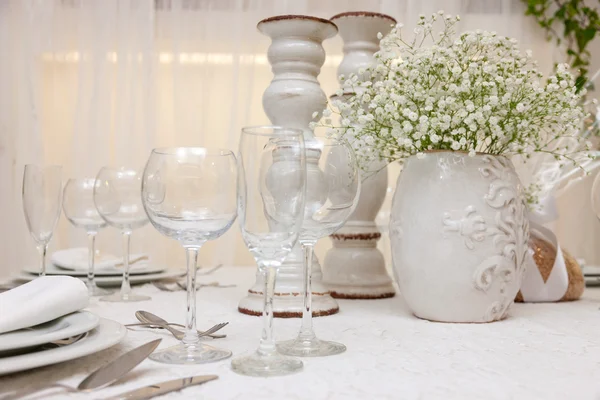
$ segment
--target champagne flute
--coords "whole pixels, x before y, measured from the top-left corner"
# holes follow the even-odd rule
[[[135,169],[127,167],[114,168],[110,167],[104,167],[99,172],[95,180],[93,196],[95,206],[99,214],[108,224],[120,230],[123,238],[123,278],[120,292],[99,298],[101,301],[116,302],[133,302],[151,300],[149,296],[134,294],[131,291],[129,275],[129,266],[130,238],[133,230],[141,227],[149,222],[141,202],[141,176]]]
[[[24,169],[22,192],[23,208],[28,230],[36,243],[40,256],[40,276],[45,276],[46,272],[46,256],[48,244],[51,239],[61,212],[62,190],[62,166],[51,166],[43,167],[31,164],[27,164]]]
[[[154,353],[149,357],[155,361],[173,364],[199,364],[217,361],[232,356],[230,351],[202,344],[196,329],[196,312],[195,287],[197,259],[199,250],[206,241],[216,239],[221,236],[231,227],[237,216],[236,203],[236,159],[232,151],[216,149],[179,147],[154,149],[151,154],[144,170],[142,188],[142,202],[152,224],[161,234],[179,241],[185,250],[187,258],[187,313],[185,335],[179,344]]]
[[[356,208],[360,191],[360,179],[357,161],[350,145],[344,140],[334,138],[316,137],[306,143],[306,152],[317,152],[319,173],[308,173],[307,178],[307,190],[306,203],[303,224],[299,240],[302,245],[304,256],[304,302],[301,328],[297,338],[283,342],[277,344],[278,349],[282,354],[305,357],[324,356],[338,354],[347,349],[343,344],[318,339],[313,331],[312,322],[312,299],[311,276],[312,262],[314,247],[318,239],[332,234],[341,227]]]
[[[88,239],[88,266],[87,283],[88,291],[91,296],[97,296],[110,294],[113,292],[98,287],[95,282],[94,266],[95,260],[95,239],[99,230],[106,227],[107,223],[99,214],[95,206],[93,197],[95,184],[95,178],[87,178],[83,179],[69,179],[63,191],[63,210],[65,215],[72,225],[78,228],[82,228],[86,231]]]
[[[301,130],[267,126],[243,128],[238,155],[238,205],[239,223],[245,243],[254,257],[265,279],[264,289],[263,328],[259,346],[253,354],[236,358],[232,362],[232,369],[237,373],[253,376],[269,376],[284,375],[299,371],[304,367],[301,360],[283,355],[278,352],[273,337],[273,299],[277,270],[298,239],[303,218],[306,174],[305,155],[303,134]]]

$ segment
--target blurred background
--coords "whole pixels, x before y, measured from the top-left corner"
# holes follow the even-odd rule
[[[327,18],[344,11],[373,11],[391,15],[406,26],[405,32],[410,35],[419,14],[430,14],[442,9],[447,13],[461,16],[460,30],[486,29],[519,39],[523,50],[532,49],[542,72],[550,73],[554,63],[564,61],[564,50],[546,38],[546,34],[533,18],[525,15],[525,4],[520,0],[104,0],[0,0],[0,279],[37,262],[37,252],[27,230],[21,204],[22,167],[27,163],[63,165],[63,179],[91,177],[104,165],[130,165],[142,170],[151,148],[163,146],[194,146],[236,148],[241,126],[270,123],[263,111],[261,98],[273,75],[265,55],[270,41],[256,30],[257,22],[271,15],[302,14]],[[589,176],[572,187],[558,199],[559,220],[552,224],[566,250],[590,264],[600,264],[600,224],[590,208],[590,190],[593,177]],[[201,249],[201,264],[208,267],[219,263],[250,266],[255,264],[241,238],[238,227],[234,226],[225,236]],[[148,225],[132,235],[132,252],[148,252],[155,262],[173,267],[184,265],[184,254],[178,244],[164,237]],[[319,78],[324,91],[330,96],[337,88],[336,70],[342,58],[342,40],[336,37],[325,42],[327,57]],[[86,245],[85,233],[61,217],[48,251]],[[108,228],[99,233],[97,248],[117,255],[122,254],[118,231]],[[388,195],[378,218],[380,225],[386,225],[399,166],[390,166]],[[600,42],[590,43],[592,75],[600,66]],[[323,239],[316,248],[320,259],[331,245],[329,239]],[[389,242],[385,234],[379,244],[390,265]]]

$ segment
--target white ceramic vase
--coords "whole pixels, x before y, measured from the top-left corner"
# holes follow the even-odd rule
[[[489,322],[504,319],[521,285],[528,246],[529,229],[522,186],[510,160],[502,156],[478,155],[471,157],[464,153],[446,152],[428,152],[421,160],[415,156],[408,158],[398,179],[397,189],[393,201],[390,223],[390,231],[393,261],[401,292],[412,312],[419,318],[444,322]]]
[[[319,178],[323,175],[317,164],[320,151],[310,150],[313,133],[309,126],[313,119],[312,114],[316,111],[320,113],[325,108],[327,99],[317,79],[325,59],[325,52],[322,46],[322,41],[337,34],[337,26],[328,20],[309,16],[287,15],[268,18],[259,22],[258,29],[273,40],[268,51],[268,58],[275,76],[263,95],[263,107],[272,124],[303,130],[306,144],[307,172],[307,200],[321,193]],[[303,305],[303,255],[301,247],[298,243],[286,258],[279,270],[276,282],[273,308],[275,317],[301,317]],[[312,266],[312,302],[313,316],[325,316],[339,312],[339,306],[323,283],[320,265],[315,256]],[[255,284],[248,290],[248,295],[241,300],[238,306],[240,312],[252,315],[262,315],[264,301],[262,292],[264,279],[261,273],[257,271]]]
[[[380,170],[363,181],[357,208],[343,227],[331,236],[334,247],[327,252],[323,268],[323,281],[329,289],[333,297],[355,299],[373,299],[391,297],[395,294],[394,286],[386,270],[383,254],[376,247],[381,234],[375,223],[375,219],[384,201],[388,184],[388,175],[385,166],[373,166],[372,170]],[[388,34],[396,22],[394,18],[383,14],[361,11],[338,14],[330,19],[339,27],[339,32],[344,42],[344,57],[338,69],[338,74],[347,77],[352,73],[358,74],[360,69],[370,66],[374,60],[374,53],[379,50],[378,33]]]

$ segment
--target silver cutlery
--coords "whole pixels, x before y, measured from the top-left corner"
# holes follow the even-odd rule
[[[162,339],[156,339],[132,350],[120,356],[116,359],[106,364],[95,371],[85,378],[77,387],[78,390],[91,390],[107,386],[113,383],[122,377],[144,360],[158,347]]]
[[[48,344],[58,346],[70,345],[84,338],[88,335],[88,332],[86,332],[81,334],[66,338],[53,341],[48,343]]]
[[[165,291],[173,292],[175,291],[179,291],[179,288],[169,286],[167,283],[158,281],[154,281],[152,282],[153,286],[154,286],[160,290]]]
[[[197,275],[208,275],[213,273],[223,267],[223,264],[219,264],[215,266],[206,271],[204,271],[201,269],[200,268],[197,272]]]
[[[157,339],[136,348],[120,356],[99,368],[87,376],[76,388],[60,383],[56,383],[48,385],[27,388],[14,392],[4,399],[7,400],[18,399],[29,395],[33,393],[52,388],[61,388],[69,392],[74,393],[85,391],[86,392],[108,386],[120,379],[149,356],[158,346],[162,339]]]
[[[199,290],[204,287],[208,287],[227,288],[236,287],[236,285],[235,284],[227,285],[222,285],[218,283],[220,282],[211,282],[206,284],[199,283],[201,284],[196,284],[196,290]],[[176,283],[178,287],[182,289],[183,290],[187,290],[186,284],[185,282],[177,281]]]
[[[215,332],[221,329],[229,323],[219,323],[205,331],[197,331],[200,337],[207,336],[215,338],[223,338],[227,335],[211,335]],[[144,327],[164,329],[168,329],[169,326],[173,325],[181,327],[185,327],[180,324],[174,324],[170,323],[166,325],[165,324],[147,323],[133,323],[131,324],[126,324],[125,327]],[[178,338],[180,341],[182,337],[178,337],[179,335],[174,337]],[[181,331],[175,330],[179,333]]]
[[[167,322],[167,321],[156,315],[146,311],[140,310],[141,311],[136,311],[135,315],[138,320],[143,323],[150,324],[161,325],[165,325],[164,329],[166,329],[170,332],[179,340],[180,340],[184,337],[185,333],[172,327],[171,325],[175,325]],[[198,332],[202,336],[208,336],[215,339],[220,338],[226,337],[226,335],[216,335],[213,333],[222,328],[228,324],[228,322],[224,323],[221,323],[214,326],[208,330],[204,332]],[[185,327],[185,326],[177,324],[178,326]],[[210,331],[207,335],[206,332]]]
[[[176,291],[187,290],[186,282],[177,281],[173,282],[167,282],[155,281],[151,283],[160,290],[165,291],[174,292]],[[196,290],[199,290],[204,287],[229,288],[238,286],[234,284],[227,285],[223,285],[215,281],[216,282],[205,283],[207,284],[200,283],[196,284]]]
[[[140,388],[115,396],[111,397],[105,400],[146,400],[161,395],[175,391],[178,391],[190,386],[202,384],[219,378],[215,375],[199,375],[197,376],[176,379],[155,384]]]
[[[9,350],[0,351],[0,357],[6,357],[19,355],[33,352],[43,350],[48,350],[73,344],[85,338],[89,334],[87,332],[70,337],[53,341],[43,344],[31,347]],[[26,330],[30,330],[27,327]]]

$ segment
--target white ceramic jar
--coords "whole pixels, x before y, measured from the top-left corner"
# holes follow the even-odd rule
[[[398,179],[397,189],[393,200],[390,223],[390,231],[393,261],[401,292],[409,307],[417,317],[433,321],[450,322],[490,322],[505,318],[521,285],[525,264],[529,232],[525,201],[522,186],[511,162],[505,157],[479,154],[471,157],[465,153],[451,152],[430,152],[420,159],[415,156],[408,158]]]

